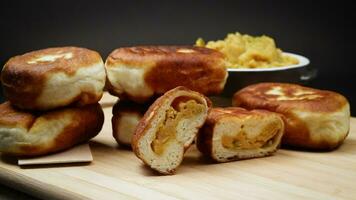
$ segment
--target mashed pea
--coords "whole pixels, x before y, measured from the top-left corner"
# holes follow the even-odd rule
[[[267,36],[254,37],[246,34],[242,35],[237,32],[235,34],[233,33],[228,34],[224,40],[210,41],[206,43],[201,37],[196,42],[196,46],[200,46],[218,50],[224,54],[225,54],[229,69],[230,68],[266,68],[298,64],[299,62],[296,58],[282,54],[282,50],[276,47],[275,40]]]

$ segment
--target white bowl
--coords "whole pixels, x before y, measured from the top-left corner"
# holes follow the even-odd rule
[[[283,55],[287,55],[298,59],[299,63],[294,65],[283,66],[267,68],[228,68],[228,71],[231,72],[253,72],[270,71],[276,71],[285,70],[302,67],[306,66],[310,63],[309,59],[303,56],[297,54],[291,53],[283,52]]]
[[[264,68],[228,68],[229,76],[227,80],[223,94],[223,96],[231,96],[237,91],[242,88],[252,84],[263,82],[282,82],[295,83],[305,85],[311,80],[315,78],[317,73],[316,69],[312,69],[309,67],[307,67],[310,63],[309,59],[303,56],[297,54],[289,53],[284,53],[282,54],[292,56],[298,59],[299,63],[295,65],[284,66],[280,67]]]

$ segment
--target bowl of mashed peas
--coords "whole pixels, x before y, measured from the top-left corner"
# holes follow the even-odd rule
[[[302,84],[306,84],[316,76],[316,70],[308,67],[310,61],[305,57],[297,54],[284,52],[279,48],[278,48],[274,39],[268,36],[253,36],[237,32],[235,33],[229,33],[223,40],[211,41],[205,41],[201,38],[197,38],[195,45],[198,46],[214,49],[219,51],[225,55],[226,66],[230,75],[225,86],[224,95],[230,96],[239,89],[248,85],[261,82],[286,82]]]

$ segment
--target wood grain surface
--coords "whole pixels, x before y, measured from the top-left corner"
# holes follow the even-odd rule
[[[272,156],[264,158],[246,160],[221,164],[216,164],[201,156],[199,152],[193,146],[187,153],[182,164],[175,175],[169,176],[160,176],[153,172],[147,167],[128,149],[119,147],[111,135],[111,107],[116,99],[106,94],[101,102],[104,108],[105,116],[105,123],[101,133],[89,143],[95,160],[89,164],[69,164],[19,167],[16,159],[1,155],[0,166],[0,179],[1,183],[43,199],[178,199],[310,199],[356,199],[356,118],[351,118],[351,129],[348,137],[340,148],[331,152],[305,152],[281,149]]]

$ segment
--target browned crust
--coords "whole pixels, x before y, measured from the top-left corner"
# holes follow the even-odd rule
[[[118,136],[120,136],[117,134],[120,134],[117,129],[117,125],[116,124],[120,121],[118,120],[122,117],[123,113],[135,113],[139,115],[143,116],[144,114],[148,109],[151,104],[151,103],[142,104],[138,104],[134,102],[124,101],[118,101],[113,107],[112,113],[113,115],[111,120],[112,122],[113,137],[114,137],[118,144],[122,145],[126,147],[130,147],[131,149],[131,143],[125,143],[119,140]]]
[[[16,109],[12,106],[11,105],[9,101],[7,101],[1,104],[0,105],[0,126],[8,126],[21,127],[29,129],[32,125],[35,122],[36,118],[35,114],[33,114],[23,111]]]
[[[191,93],[193,93],[199,96],[207,102],[208,107],[212,106],[211,105],[211,101],[207,101],[208,98],[201,94],[197,92],[188,89],[188,88],[181,86],[180,86],[170,90],[156,100],[148,109],[141,120],[140,121],[133,136],[132,141],[132,148],[136,156],[142,160],[146,165],[151,166],[144,160],[146,159],[141,159],[141,157],[138,145],[139,140],[145,135],[147,131],[151,126],[152,121],[154,116],[157,114],[157,110],[164,104],[165,100],[170,98],[170,97],[175,95],[176,92],[181,91],[185,91]],[[184,151],[183,154],[191,145],[190,143],[189,145],[184,147]],[[167,173],[168,174],[172,174],[176,171],[174,169]],[[197,127],[200,128],[202,127]]]
[[[212,141],[214,133],[214,129],[217,123],[221,120],[227,117],[242,117],[250,115],[261,115],[263,116],[273,114],[277,114],[266,110],[251,110],[249,111],[243,108],[239,107],[229,107],[223,108],[217,107],[211,109],[203,127],[200,130],[198,134],[196,142],[197,142],[197,147],[200,152],[204,155],[209,157],[217,162],[219,162],[213,155],[213,146]],[[277,147],[273,152],[269,152],[264,155],[260,155],[263,156],[267,156],[273,154],[276,150],[277,152]],[[230,159],[232,160],[240,159],[242,158],[235,157]]]
[[[13,104],[21,108],[30,109],[35,109],[46,110],[40,106],[42,105],[37,105],[36,100],[41,94],[48,78],[51,74],[60,73],[64,73],[70,76],[72,76],[78,69],[88,67],[94,64],[101,62],[102,60],[101,56],[96,52],[88,49],[76,47],[59,47],[57,48],[51,48],[34,51],[21,55],[10,58],[4,66],[1,73],[1,78],[5,97]],[[53,54],[57,52],[66,53],[71,53],[74,55],[69,59],[59,58],[53,62],[40,62],[33,64],[26,63],[42,55]],[[91,103],[95,103],[98,99],[97,95],[95,98],[86,98]],[[71,100],[70,103],[76,101],[79,97],[78,98]]]
[[[47,146],[23,145],[19,145],[19,152],[3,152],[5,153],[20,156],[34,156],[43,155],[60,151],[67,149],[75,145],[89,140],[97,135],[101,130],[104,120],[104,115],[99,103],[80,107],[75,107],[47,112],[41,112],[33,113],[22,111],[10,105],[9,102],[0,105],[0,110],[1,114],[6,114],[0,116],[0,126],[11,127],[23,127],[29,130],[31,129],[38,117],[46,118],[52,120],[60,120],[64,113],[71,113],[74,122],[69,125]]]
[[[337,143],[332,142],[328,142],[324,140],[319,141],[315,141],[311,139],[311,133],[308,128],[304,121],[303,121],[293,114],[287,113],[283,114],[282,119],[284,120],[285,124],[285,133],[282,139],[282,144],[286,146],[286,147],[297,148],[308,150],[313,150],[330,151],[340,146],[348,135],[349,131],[347,133],[344,138],[340,139]]]
[[[245,117],[251,115],[265,116],[268,115],[277,115],[281,117],[282,115],[279,114],[274,112],[271,112],[267,110],[256,109],[252,110],[248,110],[244,108],[240,107],[223,107],[225,108],[220,107],[217,107],[210,109],[210,111],[206,121],[207,122],[215,124],[216,123],[220,120],[227,117]]]
[[[314,112],[333,112],[338,110],[346,104],[348,103],[347,99],[343,96],[337,93],[331,91],[315,89],[294,84],[282,83],[261,83],[249,86],[235,93],[233,99],[233,104],[237,106],[241,105],[242,107],[251,108],[259,108],[271,110],[280,110],[285,112],[292,108]],[[282,87],[285,94],[293,97],[293,93],[299,89],[313,92],[314,94],[322,96],[320,98],[308,100],[292,100],[284,101],[276,100],[276,95],[271,95],[265,94],[265,92],[276,86]]]
[[[337,93],[331,91],[321,90],[300,86],[301,85],[282,83],[261,83],[249,86],[235,93],[233,97],[232,104],[235,106],[240,106],[249,109],[265,109],[282,114],[282,118],[285,123],[285,133],[282,139],[282,144],[293,147],[314,150],[332,150],[339,146],[343,140],[339,141],[338,143],[316,142],[312,141],[309,130],[305,123],[292,113],[294,110],[298,110],[310,112],[329,113],[337,111],[348,103],[347,99],[343,96]],[[285,101],[275,100],[276,96],[265,94],[265,92],[276,86],[282,87],[286,95],[293,96],[293,94],[296,90],[300,89],[313,92],[315,94],[320,96],[320,98],[307,100],[291,100]]]
[[[117,64],[124,64],[128,66],[145,67],[150,69],[144,74],[144,79],[148,86],[157,94],[162,94],[165,92],[178,86],[184,86],[190,89],[201,93],[205,95],[213,95],[221,93],[224,87],[222,83],[224,82],[227,75],[227,71],[225,65],[224,55],[215,50],[201,47],[185,46],[140,46],[136,47],[118,48],[112,52],[107,59],[106,63],[106,67],[113,67]],[[191,53],[179,53],[182,50],[194,51]],[[113,94],[116,93],[111,89]],[[139,97],[130,97],[133,98],[141,98]]]
[[[141,66],[146,66],[147,63],[158,62],[164,60],[173,62],[179,59],[193,59],[193,57],[201,57],[211,60],[215,59],[211,57],[224,58],[223,54],[215,50],[202,47],[188,46],[138,46],[134,47],[126,47],[115,49],[108,57],[106,62],[108,67],[111,67],[118,63],[123,63],[129,65]],[[195,52],[189,53],[181,53],[177,51],[181,49],[193,50]]]
[[[95,51],[84,48],[76,47],[57,47],[55,48],[50,48],[29,52],[22,55],[16,56],[9,59],[9,61],[5,64],[4,68],[8,68],[9,72],[26,73],[30,74],[33,76],[40,76],[44,74],[55,72],[63,72],[69,75],[73,75],[78,69],[92,65],[102,61],[101,55]],[[39,62],[34,64],[30,64],[27,62],[40,57],[38,56],[56,54],[58,53],[60,54],[65,53],[72,53],[73,57],[68,59],[60,58],[57,59],[53,62]]]

